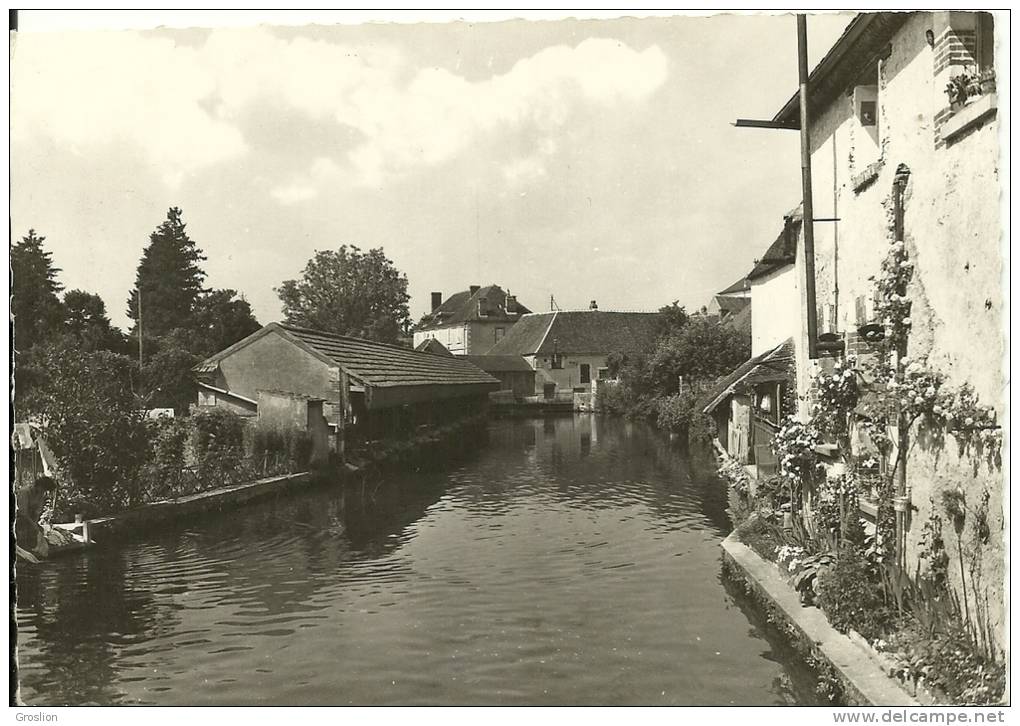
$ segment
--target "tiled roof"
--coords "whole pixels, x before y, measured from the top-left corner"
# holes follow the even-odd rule
[[[461,356],[480,369],[487,372],[533,372],[532,368],[520,355],[468,355]]]
[[[493,383],[494,379],[467,361],[458,358],[419,352],[401,347],[282,324],[277,324],[281,330],[323,355],[334,361],[352,377],[370,386],[377,387]]]
[[[776,239],[769,247],[761,259],[757,261],[746,278],[749,282],[764,276],[774,271],[795,263],[798,232],[802,220],[799,208],[785,218],[783,228]]]
[[[427,338],[414,348],[416,351],[440,355],[452,356],[453,354],[440,342],[433,338]]]
[[[750,337],[752,329],[751,327],[752,321],[752,306],[748,305],[738,311],[732,314],[722,321],[722,325],[733,329]]]
[[[532,312],[517,301],[512,311],[507,309],[507,293],[496,285],[488,285],[475,291],[467,290],[453,294],[437,308],[424,316],[416,329],[423,330],[459,324],[470,321],[511,322],[518,320],[520,316]],[[479,304],[483,297],[488,308],[487,315],[480,315]]]
[[[569,355],[592,354],[598,355],[616,352],[647,352],[652,350],[662,327],[662,316],[658,313],[583,310],[536,313],[523,316],[489,352],[494,355],[547,355],[556,352]]]
[[[727,297],[720,294],[715,296],[715,301],[721,310],[731,314],[739,312],[751,305],[751,299],[746,297]]]
[[[337,365],[358,382],[373,387],[478,384],[495,384],[499,382],[467,361],[456,357],[419,352],[407,348],[280,323],[270,323],[251,335],[198,364],[192,370],[199,373],[214,371],[221,360],[267,334],[276,332],[326,362]]]
[[[791,337],[775,348],[764,352],[740,365],[732,372],[717,383],[704,397],[708,402],[703,408],[704,413],[710,413],[741,387],[763,382],[786,380],[790,371],[795,364],[793,341]]]
[[[822,110],[839,99],[849,85],[853,85],[864,67],[885,49],[897,31],[912,17],[912,13],[902,12],[869,12],[858,14],[847,26],[841,36],[811,72],[807,82],[811,90],[809,107],[811,118],[817,118]],[[800,103],[799,92],[795,92],[773,118],[774,122],[783,124],[790,128],[799,128]]]
[[[723,290],[719,291],[716,295],[732,295],[738,293],[750,291],[750,286],[745,275],[745,277],[741,277],[741,278]]]

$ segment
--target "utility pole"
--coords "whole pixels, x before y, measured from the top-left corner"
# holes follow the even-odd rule
[[[807,318],[808,358],[813,359],[817,358],[817,315],[815,285],[815,264],[814,253],[812,179],[811,164],[809,103],[806,14],[797,14],[796,19],[797,27],[799,92],[801,166],[802,174],[802,222],[804,235],[805,276],[807,304]]]

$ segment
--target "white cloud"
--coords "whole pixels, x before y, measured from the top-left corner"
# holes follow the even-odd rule
[[[506,73],[475,82],[441,68],[416,69],[402,53],[390,46],[357,48],[298,38],[287,41],[263,29],[214,30],[200,47],[179,46],[168,40],[131,32],[27,35],[19,37],[14,56],[12,134],[16,143],[41,132],[74,149],[125,141],[136,145],[169,184],[198,169],[235,158],[247,150],[238,122],[264,103],[330,126],[359,139],[344,159],[321,160],[303,176],[277,186],[270,193],[283,204],[312,198],[322,185],[339,182],[372,185],[453,159],[479,141],[491,141],[506,133],[518,133],[528,148],[504,148],[498,143],[489,143],[504,155],[495,160],[509,181],[542,175],[552,140],[579,112],[627,113],[665,82],[668,60],[656,45],[640,52],[612,39],[587,39],[575,47],[553,46],[519,61]]]
[[[178,183],[185,174],[243,153],[246,145],[238,129],[205,111],[201,103],[215,90],[214,80],[195,51],[174,46],[173,41],[142,37],[135,33],[45,33],[21,35],[15,40],[12,62],[11,93],[12,97],[11,130],[13,142],[29,140],[40,132],[77,152],[112,143],[136,145],[170,184]]]

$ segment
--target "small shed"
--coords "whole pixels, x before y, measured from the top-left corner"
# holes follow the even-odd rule
[[[510,391],[515,398],[533,395],[535,390],[535,371],[524,358],[518,355],[468,355],[463,358],[500,381],[500,391]]]

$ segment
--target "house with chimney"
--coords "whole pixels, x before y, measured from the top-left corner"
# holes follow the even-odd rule
[[[494,284],[486,286],[473,285],[467,290],[455,293],[444,301],[441,292],[433,292],[431,296],[431,310],[420,320],[413,333],[413,344],[416,349],[427,340],[434,339],[454,355],[484,355],[506,335],[512,326],[531,310],[519,303],[514,295]]]
[[[656,312],[623,312],[599,310],[594,300],[588,310],[558,311],[525,314],[502,340],[489,351],[490,356],[521,356],[535,373],[534,393],[548,399],[579,394],[589,402],[597,380],[609,378],[608,358],[614,353],[650,353],[661,330],[662,316]]]

